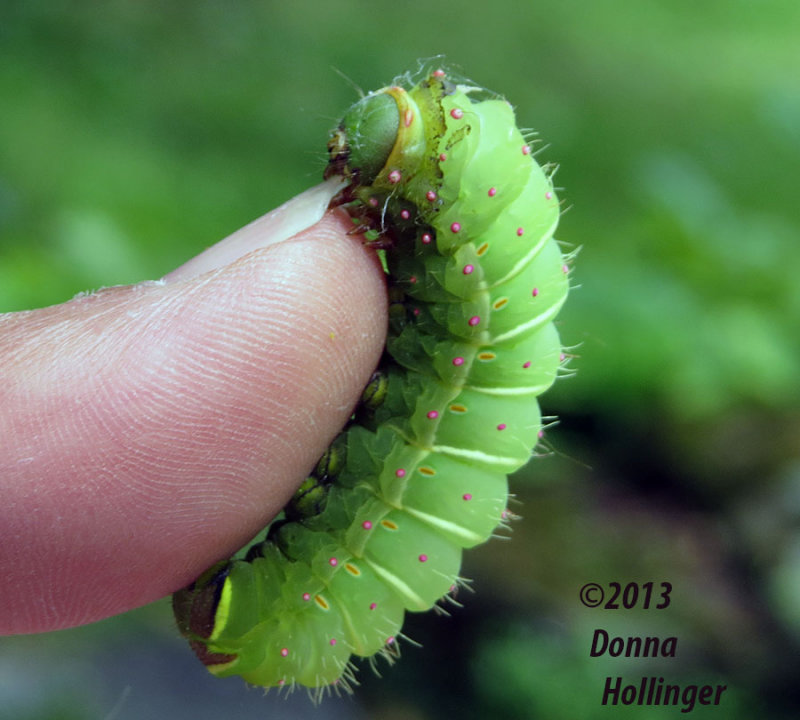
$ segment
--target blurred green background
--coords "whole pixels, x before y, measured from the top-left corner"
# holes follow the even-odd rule
[[[0,312],[60,303],[83,290],[159,277],[204,248],[320,179],[328,130],[357,95],[349,81],[369,91],[440,52],[449,66],[512,100],[522,126],[537,129],[545,145],[539,158],[560,163],[556,179],[567,208],[558,238],[581,249],[574,274],[577,286],[559,322],[564,341],[574,348],[576,373],[545,395],[544,410],[560,417],[546,439],[551,455],[536,460],[513,481],[521,516],[510,542],[495,541],[467,555],[464,571],[476,589],[450,617],[414,616],[405,631],[425,648],[406,644],[402,661],[377,679],[365,665],[358,695],[312,708],[300,692],[287,701],[208,676],[178,636],[166,602],[75,631],[0,640],[0,717],[20,719],[245,718],[659,718],[677,714],[678,708],[602,707],[600,701],[605,677],[663,676],[670,683],[728,685],[720,707],[696,707],[692,716],[794,718],[800,714],[800,287],[800,172],[800,4],[793,0],[652,0],[441,2],[241,2],[120,0],[98,3],[4,1],[0,7]],[[672,582],[672,605],[664,611],[589,610],[579,603],[578,588],[589,582]],[[675,659],[590,658],[593,629],[619,634],[678,636]]]

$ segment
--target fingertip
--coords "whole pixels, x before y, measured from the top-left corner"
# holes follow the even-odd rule
[[[343,212],[328,212],[318,224],[283,242],[248,252],[224,267],[170,282],[123,288],[28,315],[12,325],[21,349],[7,357],[9,410],[18,405],[3,466],[6,506],[16,508],[8,532],[14,543],[12,563],[0,563],[7,587],[0,605],[5,632],[36,632],[90,622],[146,603],[184,586],[206,568],[250,539],[282,506],[347,419],[381,353],[385,341],[387,306],[383,274],[375,257],[351,231],[353,225]]]
[[[252,251],[282,242],[313,226],[323,218],[331,200],[342,188],[342,178],[331,178],[303,192],[236,231],[205,250],[165,276],[163,281],[171,282],[193,278],[213,270],[219,269],[234,262]]]

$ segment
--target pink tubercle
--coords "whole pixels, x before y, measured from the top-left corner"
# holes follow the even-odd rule
[[[522,227],[518,227],[516,231],[517,236],[521,237],[524,233],[524,228]]]
[[[393,636],[389,636],[386,641],[386,644],[389,645],[394,644],[395,640],[395,637]]]
[[[551,191],[547,191],[545,194],[545,198],[550,201],[553,197],[553,193]]]
[[[450,116],[455,119],[461,119],[463,116],[463,110],[459,108],[453,108],[450,112]]]
[[[538,439],[542,439],[544,436],[544,430],[539,430],[538,434],[537,432],[537,437]]]
[[[453,222],[450,227],[451,232],[455,234],[456,233],[458,233],[461,229],[461,224],[458,222]]]
[[[421,237],[421,242],[424,244],[430,244],[432,241],[432,237],[430,233],[423,233]]]
[[[566,264],[565,263],[562,267],[562,271],[564,274],[568,274],[569,270],[569,266]]]
[[[407,209],[402,209],[400,213],[400,217],[405,220],[408,220],[410,217],[410,211]]]
[[[417,282],[418,281],[416,276],[411,276],[408,281],[411,284],[416,284]]]
[[[337,644],[337,640],[335,638],[331,638],[330,640],[330,644],[331,646],[335,646]]]
[[[476,315],[471,317],[470,317],[467,324],[473,327],[476,326],[480,323],[480,317]]]
[[[391,184],[395,184],[399,183],[402,178],[402,174],[399,170],[395,169],[395,170],[390,171],[388,175],[388,179]]]
[[[406,470],[402,468],[398,468],[395,472],[396,477],[401,478],[403,478],[406,474]]]
[[[366,530],[370,530],[373,526],[371,521],[367,520],[362,523],[362,528]]]
[[[472,499],[472,497],[473,497],[471,493],[466,493],[462,496],[463,500],[468,501]]]
[[[441,78],[445,77],[446,73],[443,69],[438,69],[433,71],[432,75],[437,78]]]
[[[532,290],[532,297],[536,298],[539,294],[539,290],[538,287],[534,287]]]
[[[438,418],[439,414],[437,410],[432,410],[427,413],[427,418],[432,420]]]
[[[565,361],[566,357],[565,353],[561,352],[559,356],[559,360],[563,363]]]
[[[474,266],[470,264],[466,264],[468,265],[465,265],[462,271],[464,275],[468,275],[472,273],[474,270]]]
[[[371,610],[375,610],[377,606],[377,603],[373,602],[371,602],[369,606],[370,611]]]
[[[282,648],[280,651],[280,655],[283,657],[287,657],[289,655],[289,651],[288,648]]]
[[[452,364],[455,366],[462,366],[464,363],[464,358],[460,356],[459,356],[452,358]]]
[[[430,190],[426,192],[426,199],[430,202],[434,202],[437,198],[438,197],[436,192],[432,190]]]
[[[506,427],[507,427],[505,423],[501,423],[497,425],[497,429],[498,431],[502,431],[506,429]]]
[[[528,155],[531,153],[531,149],[529,145],[525,144],[526,145],[523,145],[521,149],[523,155]]]
[[[418,560],[423,563],[427,561],[428,560],[428,556],[425,554],[421,554],[418,556]]]
[[[444,162],[447,158],[447,157],[446,153],[440,153],[439,157],[439,161],[442,162]]]
[[[522,367],[525,369],[529,369],[531,366],[531,361],[526,361],[523,365]]]
[[[335,557],[331,557],[328,562],[332,567],[336,567],[338,564],[338,559]]]
[[[305,591],[302,595],[303,602],[304,601],[308,601],[312,598],[311,597],[310,593],[306,592]]]
[[[379,203],[378,199],[373,196],[368,199],[368,204],[372,207],[378,207]]]
[[[496,195],[497,191],[495,187],[491,187],[488,191],[488,193],[487,193],[489,197],[493,197]]]
[[[420,308],[416,307],[412,310],[412,313],[415,317],[420,315],[421,313],[421,312]]]

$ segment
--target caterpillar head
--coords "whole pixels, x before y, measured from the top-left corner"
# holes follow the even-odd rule
[[[355,178],[358,183],[371,184],[387,161],[395,144],[399,127],[399,117],[397,105],[393,97],[379,90],[363,98],[351,107],[332,134],[328,144],[330,160],[325,173],[326,178],[336,174]]]
[[[387,191],[416,172],[425,153],[426,147],[425,129],[420,107],[410,97],[406,90],[395,85],[371,93],[360,100],[350,108],[332,134],[328,144],[329,162],[325,172],[325,178],[339,175],[363,187],[370,187],[377,192]]]

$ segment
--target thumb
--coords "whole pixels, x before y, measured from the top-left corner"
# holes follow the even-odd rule
[[[277,223],[258,221],[158,282],[108,289],[49,308],[0,316],[0,579],[0,634],[44,631],[87,623],[150,602],[187,584],[208,566],[242,546],[277,513],[347,419],[381,353],[385,337],[386,301],[381,268],[359,239],[347,234],[352,225],[344,213],[330,212],[310,228],[283,241],[292,204]]]

